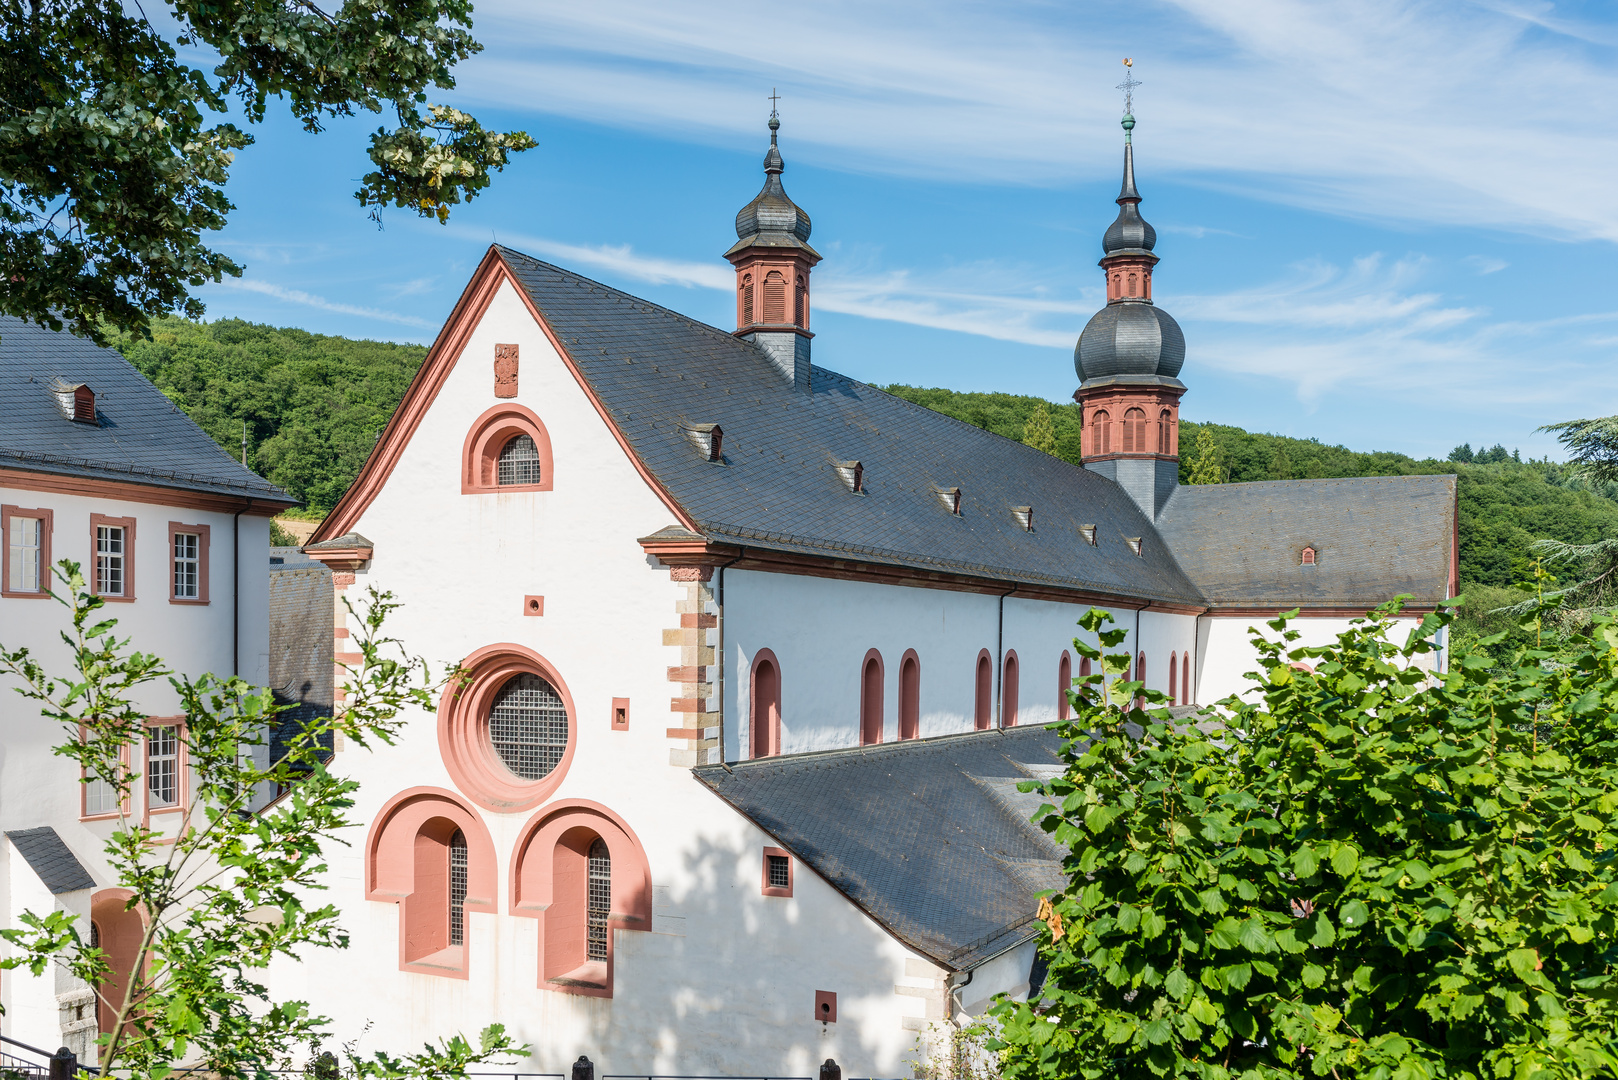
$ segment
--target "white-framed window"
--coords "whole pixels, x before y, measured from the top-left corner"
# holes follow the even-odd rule
[[[198,533],[174,532],[173,537],[172,565],[173,597],[177,599],[199,599],[201,595],[201,539]]]
[[[7,565],[9,577],[6,588],[15,592],[37,592],[42,589],[44,576],[43,558],[44,523],[41,518],[12,516],[8,518],[9,530],[6,540],[9,549]]]
[[[125,592],[126,548],[126,529],[121,525],[96,525],[95,536],[95,582],[97,594],[105,596],[123,596]]]
[[[180,797],[179,744],[177,725],[164,724],[147,728],[146,767],[146,778],[148,809],[168,808],[178,806]]]

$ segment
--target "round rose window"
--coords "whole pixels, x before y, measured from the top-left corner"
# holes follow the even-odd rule
[[[482,648],[462,662],[462,678],[445,688],[438,715],[439,742],[444,761],[457,787],[475,802],[491,811],[510,813],[538,805],[564,780],[576,743],[576,711],[567,686],[555,668],[534,651],[512,642]]]
[[[501,762],[517,777],[530,781],[539,780],[549,775],[561,761],[568,745],[568,717],[563,701],[551,684],[536,674],[524,672],[508,680],[493,701],[488,722],[489,739]]]

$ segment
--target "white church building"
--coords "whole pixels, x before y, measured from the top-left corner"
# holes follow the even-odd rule
[[[350,600],[371,584],[404,601],[388,631],[434,661],[464,663],[469,678],[389,748],[336,747],[332,768],[361,782],[352,847],[334,852],[332,890],[352,946],[274,969],[276,996],[303,998],[363,1048],[394,1049],[498,1021],[534,1050],[515,1070],[558,1074],[586,1054],[601,1074],[807,1076],[831,1057],[852,1077],[905,1076],[946,1024],[1039,982],[1032,921],[1040,892],[1061,886],[1061,851],[1027,819],[1040,802],[1016,786],[1059,770],[1059,739],[1044,726],[1066,716],[1077,618],[1099,605],[1127,629],[1136,673],[1186,707],[1238,692],[1253,660],[1248,627],[1297,606],[1305,644],[1324,643],[1368,609],[1403,593],[1417,619],[1457,588],[1455,478],[1393,477],[1180,487],[1177,478],[1183,335],[1150,296],[1156,234],[1140,215],[1128,140],[1118,215],[1102,241],[1109,300],[1081,334],[1075,360],[1086,434],[1083,468],[896,398],[812,361],[810,218],[784,194],[773,116],[764,188],[736,217],[736,329],[716,328],[499,245],[488,250],[357,480],[304,549]],[[53,825],[92,879],[96,841],[66,804],[37,814],[20,806],[0,789],[5,829]],[[344,608],[312,592],[327,652],[352,659]],[[0,626],[27,613],[6,593]],[[8,880],[27,876],[12,842]]]

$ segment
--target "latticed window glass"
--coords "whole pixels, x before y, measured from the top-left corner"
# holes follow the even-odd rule
[[[468,876],[468,855],[466,842],[463,832],[457,829],[451,837],[449,847],[449,869],[450,885],[449,908],[449,945],[454,946],[464,945],[464,914]]]
[[[768,881],[771,888],[785,889],[790,887],[790,865],[788,856],[768,855]]]
[[[199,534],[189,533],[174,533],[173,538],[173,596],[177,599],[198,599],[200,595],[199,555],[200,551]]]
[[[546,777],[559,763],[566,749],[568,737],[568,719],[564,704],[554,688],[539,675],[524,673],[510,679],[496,697],[488,722],[489,738],[498,756],[511,772],[522,779],[537,780]]]
[[[178,757],[179,745],[176,728],[172,725],[148,728],[147,743],[147,776],[148,804],[152,807],[172,807],[178,804]]]
[[[590,848],[588,858],[588,905],[587,959],[593,961],[603,961],[607,959],[608,921],[611,905],[611,861],[607,846],[601,839],[597,838]]]
[[[124,576],[125,566],[125,529],[120,526],[109,526],[101,525],[96,527],[95,558],[96,590],[99,595],[122,596],[125,590]]]
[[[85,783],[84,799],[85,815],[92,816],[116,813],[119,809],[116,789],[112,783],[97,776],[90,775]]]
[[[8,558],[9,578],[7,585],[10,591],[25,592],[41,592],[41,581],[45,571],[41,564],[42,519],[14,516],[9,519],[10,531],[6,539],[9,546]]]
[[[537,484],[541,482],[541,464],[539,452],[531,436],[521,433],[507,442],[501,451],[497,463],[497,485],[518,485]]]

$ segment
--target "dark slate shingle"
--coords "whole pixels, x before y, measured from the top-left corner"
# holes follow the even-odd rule
[[[9,830],[5,834],[42,882],[53,895],[95,887],[94,880],[51,826],[22,830]]]

